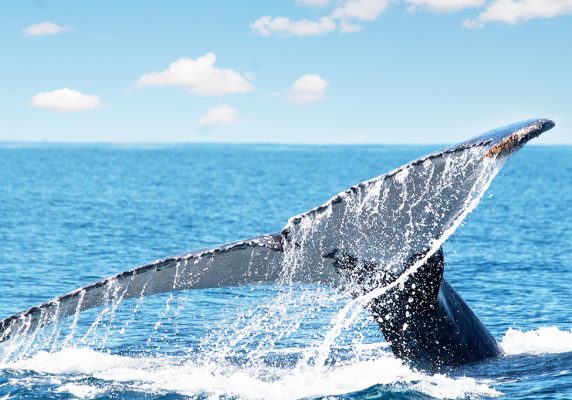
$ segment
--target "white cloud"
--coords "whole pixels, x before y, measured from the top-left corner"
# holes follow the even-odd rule
[[[321,101],[325,99],[325,91],[329,83],[317,74],[307,74],[295,80],[287,96],[287,100],[293,103],[312,103]]]
[[[236,109],[233,108],[225,104],[220,104],[216,106],[209,109],[205,114],[200,117],[198,124],[200,126],[229,125],[235,124],[239,123],[239,121]]]
[[[319,7],[323,8],[324,7],[330,3],[330,0],[297,0],[297,3],[304,6],[311,7]]]
[[[471,19],[467,19],[463,22],[463,26],[470,28],[480,27],[489,22],[502,22],[510,25],[537,18],[553,18],[562,15],[572,15],[572,0],[495,0],[487,6],[485,10],[479,14],[477,18]]]
[[[41,92],[32,97],[30,104],[31,107],[41,108],[61,113],[68,113],[95,110],[101,106],[101,102],[98,96],[84,94],[76,90],[66,88],[65,88],[48,92]]]
[[[340,32],[345,33],[352,33],[357,32],[363,30],[362,26],[355,24],[351,24],[346,21],[341,21],[339,29],[340,29]]]
[[[22,33],[27,36],[34,36],[55,35],[67,32],[72,30],[72,28],[67,26],[63,26],[52,22],[43,22],[41,23],[34,24],[23,29]]]
[[[263,36],[269,36],[275,33],[284,35],[305,36],[316,36],[336,30],[336,24],[330,17],[323,17],[316,21],[306,20],[292,21],[285,17],[277,17],[263,16],[250,25],[252,31]]]
[[[189,58],[182,58],[169,65],[168,69],[163,71],[146,73],[142,75],[136,83],[136,86],[143,87],[181,87],[193,94],[204,96],[223,95],[228,94],[249,92],[253,90],[252,84],[248,81],[246,77],[231,69],[223,69],[215,67],[216,57],[214,53],[210,52],[205,55],[194,60]]]
[[[340,19],[344,20],[351,19],[366,21],[372,21],[378,18],[381,13],[388,7],[390,0],[346,0],[338,5],[334,10],[331,15],[332,18]]]
[[[329,16],[325,16],[317,20],[309,20],[305,19],[293,21],[286,17],[279,17],[263,16],[250,25],[252,31],[263,36],[270,36],[273,34],[277,34],[299,36],[316,36],[332,32],[338,30],[343,33],[351,33],[363,30],[362,26],[348,21],[372,21],[378,18],[381,13],[386,9],[392,0],[339,0]],[[306,5],[325,6],[331,2],[328,0],[298,0],[298,2]],[[338,26],[336,20],[340,21]]]
[[[415,11],[420,8],[425,8],[431,11],[442,12],[454,12],[462,10],[466,8],[477,8],[483,6],[486,0],[408,0],[406,1],[411,4],[407,11]]]
[[[263,16],[250,25],[252,31],[264,36],[270,36],[274,34],[301,36],[315,36],[325,34],[336,30],[342,33],[353,33],[363,29],[361,22],[376,20],[388,8],[391,3],[403,2],[408,5],[407,11],[412,12],[422,9],[434,12],[455,12],[471,8],[479,8],[483,11],[475,18],[464,19],[463,26],[467,28],[476,28],[493,21],[514,24],[536,18],[551,18],[561,15],[572,15],[572,0],[402,0],[338,0],[329,16],[325,16],[317,20],[303,20],[293,21],[286,17],[277,17]],[[331,0],[297,0],[298,4],[323,7],[331,3]]]

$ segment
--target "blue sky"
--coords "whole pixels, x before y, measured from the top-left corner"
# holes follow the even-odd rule
[[[15,1],[0,4],[0,108],[0,141],[87,142],[225,142],[322,143],[451,143],[498,126],[533,117],[547,117],[556,120],[558,127],[537,142],[572,144],[572,0],[329,0],[237,1]]]

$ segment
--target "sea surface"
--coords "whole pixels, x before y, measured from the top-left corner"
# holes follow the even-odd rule
[[[12,398],[261,399],[426,399],[441,398],[572,399],[572,147],[527,146],[509,160],[468,219],[445,244],[446,276],[503,346],[506,356],[437,373],[418,371],[393,356],[366,310],[335,340],[324,365],[306,364],[308,351],[320,347],[348,297],[320,286],[283,287],[277,286],[207,289],[136,299],[90,311],[45,328],[38,337],[20,345],[19,354],[10,354],[9,343],[0,346],[0,399]],[[289,218],[316,206],[352,185],[381,174],[440,147],[422,146],[133,145],[4,145],[0,146],[0,319],[100,279],[162,257],[281,230]]]

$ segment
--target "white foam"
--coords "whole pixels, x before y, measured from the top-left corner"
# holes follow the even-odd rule
[[[97,352],[88,348],[66,348],[62,350],[54,353],[41,351],[32,357],[27,359],[17,361],[11,364],[2,365],[2,368],[12,368],[24,370],[30,370],[53,374],[72,374],[76,373],[91,374],[128,365],[136,366],[139,361],[139,359],[109,354],[110,353]]]
[[[115,388],[158,393],[165,392],[174,392],[185,395],[232,396],[248,399],[290,399],[317,396],[326,396],[353,392],[377,385],[403,385],[437,398],[463,398],[473,396],[496,396],[501,394],[486,384],[467,377],[451,378],[444,375],[428,375],[412,370],[396,358],[384,352],[369,360],[357,360],[323,369],[301,368],[241,367],[230,365],[202,364],[190,359],[170,357],[148,357],[138,358],[114,355],[85,348],[68,348],[55,353],[42,352],[29,359],[2,366],[59,375],[62,384],[57,390],[82,398],[89,398],[100,394],[107,389],[79,382],[77,378],[88,377],[103,380]]]
[[[60,393],[68,393],[77,398],[84,399],[90,399],[105,393],[106,389],[99,388],[91,385],[72,383],[68,383],[59,387],[56,391]]]
[[[556,327],[543,327],[538,329],[527,331],[522,331],[517,329],[509,328],[500,341],[500,345],[507,355],[530,354],[534,355],[555,353],[572,352],[572,330],[561,330]]]

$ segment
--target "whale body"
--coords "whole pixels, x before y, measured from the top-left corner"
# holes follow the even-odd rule
[[[440,368],[478,361],[500,355],[502,351],[494,338],[463,299],[443,277],[445,263],[442,245],[476,205],[506,160],[526,143],[554,126],[551,120],[535,119],[506,126],[475,137],[452,147],[427,155],[385,174],[351,187],[322,205],[290,219],[281,232],[161,259],[104,279],[48,301],[0,322],[0,342],[27,335],[54,321],[109,302],[173,291],[219,287],[264,284],[319,284],[331,286],[357,298],[388,287],[365,305],[372,313],[395,355],[422,368]]]

